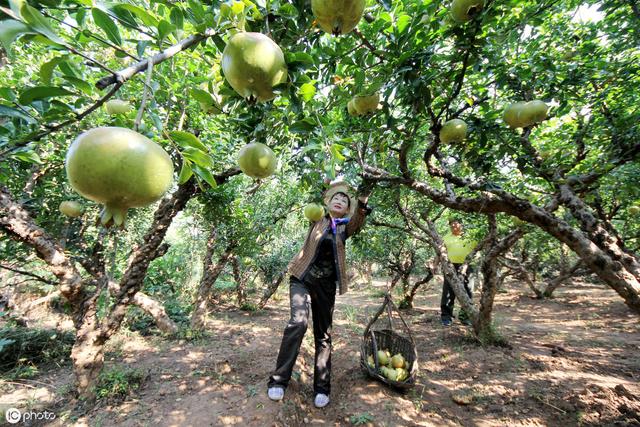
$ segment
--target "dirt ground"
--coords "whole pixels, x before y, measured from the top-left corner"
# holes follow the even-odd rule
[[[37,379],[10,383],[0,381],[0,404],[26,409],[45,408],[57,414],[53,426],[205,426],[238,425],[244,426],[353,425],[398,426],[536,426],[611,425],[640,426],[640,323],[611,289],[582,282],[558,289],[556,299],[540,301],[530,298],[524,286],[514,283],[497,296],[494,315],[499,332],[509,341],[511,347],[481,347],[472,342],[468,329],[457,322],[447,329],[439,324],[440,280],[435,280],[418,294],[414,310],[402,312],[417,341],[420,371],[415,388],[403,394],[365,376],[359,368],[359,348],[364,327],[381,303],[385,281],[359,286],[338,299],[334,315],[331,404],[323,410],[313,407],[313,344],[311,327],[306,334],[292,381],[282,402],[271,402],[266,395],[266,379],[274,367],[282,331],[288,316],[287,295],[285,286],[266,310],[256,313],[220,310],[211,314],[206,337],[189,341],[122,332],[109,343],[106,365],[140,369],[145,375],[140,387],[126,399],[101,401],[93,405],[80,405],[70,399],[71,370],[69,365],[41,374]]]

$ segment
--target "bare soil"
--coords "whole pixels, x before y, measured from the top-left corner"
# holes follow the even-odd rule
[[[271,402],[266,395],[266,381],[275,363],[283,328],[288,318],[288,290],[284,285],[266,310],[255,313],[220,308],[210,316],[205,337],[189,341],[122,332],[108,344],[107,367],[136,368],[145,374],[141,386],[124,400],[104,399],[90,405],[70,399],[71,369],[68,365],[45,372],[34,380],[0,384],[0,404],[26,409],[46,408],[57,414],[54,426],[218,426],[222,425],[267,426],[329,425],[422,426],[548,426],[601,425],[640,426],[640,323],[616,294],[605,286],[579,282],[557,290],[554,300],[533,300],[522,285],[510,282],[508,289],[497,296],[494,314],[499,333],[510,343],[510,347],[482,347],[472,341],[470,331],[456,320],[451,328],[439,325],[440,280],[435,280],[418,294],[414,309],[402,312],[416,339],[419,356],[420,373],[415,388],[403,394],[365,376],[359,366],[359,351],[363,329],[382,302],[380,295],[385,288],[384,280],[357,287],[338,299],[334,315],[331,402],[325,410],[313,407],[313,345],[311,328],[306,334],[291,383],[282,402]]]

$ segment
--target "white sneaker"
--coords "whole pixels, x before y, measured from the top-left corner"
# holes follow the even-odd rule
[[[314,404],[316,408],[322,408],[328,405],[330,400],[329,401],[329,396],[328,396],[324,394],[320,393],[315,396]]]
[[[284,389],[281,387],[272,387],[268,388],[268,396],[271,400],[275,401],[279,401],[283,399],[284,393]]]

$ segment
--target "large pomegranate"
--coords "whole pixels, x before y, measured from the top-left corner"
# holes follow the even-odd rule
[[[130,129],[115,127],[102,127],[89,130],[77,137],[68,150],[66,158],[66,167],[67,177],[72,187],[85,198],[104,205],[101,215],[101,223],[108,227],[112,225],[122,226],[125,222],[128,208],[146,206],[160,199],[171,186],[173,179],[173,164],[168,154],[158,145],[146,137]]]
[[[275,170],[277,162],[275,155],[269,147],[261,143],[250,143],[243,147],[238,154],[238,163],[240,168],[245,174],[254,178],[265,178],[273,174]]]
[[[222,69],[225,77],[234,90],[244,98],[254,101],[265,102],[273,99],[275,95],[273,91],[274,87],[287,81],[287,68],[283,53],[278,45],[268,37],[260,33],[248,32],[242,32],[234,35],[230,38],[223,52]]]
[[[365,0],[312,0],[311,4],[313,13],[319,26],[326,32],[335,35],[346,34],[353,30],[359,22],[363,14],[365,6]]]

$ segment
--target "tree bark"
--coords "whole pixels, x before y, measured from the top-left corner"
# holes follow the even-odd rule
[[[176,324],[170,319],[161,303],[151,297],[140,291],[133,296],[132,304],[142,309],[142,310],[153,318],[156,324],[161,331],[167,334],[173,334],[177,332],[178,328]],[[118,283],[111,281],[109,283],[109,290],[112,295],[117,295],[120,291],[120,287]]]
[[[542,293],[542,297],[547,298],[551,298],[553,293],[562,283],[571,278],[574,277],[579,270],[583,265],[582,260],[579,260],[573,264],[575,265],[560,271],[559,275],[547,283],[546,287]]]
[[[492,321],[492,311],[495,298],[499,285],[499,270],[498,257],[508,251],[525,233],[522,228],[518,228],[499,241],[497,239],[497,227],[495,215],[489,215],[490,243],[485,256],[482,262],[481,269],[483,276],[483,283],[480,300],[480,307],[477,319],[472,319],[474,331],[481,342],[495,342],[496,337]]]
[[[421,285],[428,283],[434,276],[432,268],[428,268],[426,276],[422,280],[416,281],[409,291],[404,294],[404,298],[400,305],[401,306],[407,309],[413,309],[413,302],[417,293],[417,292]]]
[[[199,285],[191,320],[191,328],[196,329],[200,329],[204,328],[204,323],[207,312],[207,302],[215,282],[224,269],[225,266],[232,256],[232,253],[235,248],[235,243],[230,243],[225,249],[214,266],[212,262],[213,249],[207,249],[207,257],[205,258],[203,275]]]
[[[264,291],[260,301],[258,304],[258,309],[263,309],[273,294],[275,293],[285,277],[288,271],[284,270],[275,277]]]

